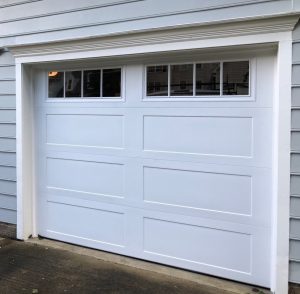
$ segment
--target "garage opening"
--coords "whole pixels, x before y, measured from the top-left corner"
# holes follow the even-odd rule
[[[275,53],[273,49],[255,50],[230,50],[188,54],[184,52],[174,54],[168,54],[68,62],[42,65],[36,73],[35,86],[35,110],[38,127],[36,131],[38,200],[38,233],[42,236],[200,272],[270,288],[272,183],[272,117]]]

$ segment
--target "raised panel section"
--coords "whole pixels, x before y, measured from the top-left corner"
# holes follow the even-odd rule
[[[251,235],[213,228],[214,227],[204,227],[149,218],[144,218],[144,251],[150,253],[165,256],[176,259],[184,260],[188,262],[210,265],[216,267],[248,273],[251,273],[251,248],[252,246]]]
[[[252,154],[252,132],[253,134],[252,118],[248,117],[230,117],[196,116],[144,116],[144,150],[150,151],[174,153],[208,155],[235,156],[250,157]]]
[[[92,147],[113,148],[123,148],[123,115],[100,115],[66,114],[61,115],[57,114],[47,114],[47,143],[63,145],[68,145]]]
[[[75,192],[86,193],[110,197],[123,197],[124,169],[123,165],[119,164],[111,163],[95,162],[78,160],[47,158],[47,184],[48,188],[53,189],[66,190]]]
[[[252,181],[251,176],[217,173],[193,170],[184,170],[164,168],[144,167],[144,200],[148,202],[153,202],[163,204],[209,210],[251,215],[252,191]]]
[[[124,214],[117,212],[94,209],[49,202],[47,213],[48,231],[58,234],[70,236],[81,239],[118,246],[124,246],[125,237],[124,234]],[[63,221],[61,220],[63,215]]]

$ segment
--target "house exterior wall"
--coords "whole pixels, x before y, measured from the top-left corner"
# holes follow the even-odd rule
[[[170,27],[178,25],[190,25],[211,22],[218,22],[270,15],[275,15],[300,11],[300,1],[286,0],[212,0],[198,1],[188,0],[184,1],[136,0],[88,0],[71,2],[67,0],[2,0],[0,6],[0,47],[4,48],[13,45],[35,44],[100,36],[105,35],[113,35],[138,30],[144,30]],[[0,57],[0,221],[11,223],[16,223],[16,184],[15,97],[15,71],[14,60],[11,54],[6,51]],[[290,280],[300,283],[300,145],[300,25],[298,25],[293,34],[293,77],[292,100],[292,136],[291,175],[291,201]]]
[[[292,130],[291,135],[291,187],[290,212],[290,281],[300,283],[300,23],[298,23],[293,33],[293,54],[292,77],[292,119],[291,126]]]
[[[15,109],[16,102],[15,95],[15,70],[14,59],[10,52],[3,52],[0,56],[0,221],[16,224],[16,142],[15,135],[16,137],[15,116],[16,116]]]
[[[4,46],[16,44],[28,44],[82,38],[87,38],[95,36],[169,27],[180,25],[194,24],[242,19],[260,16],[284,14],[294,11],[298,1],[288,0],[206,0],[200,1],[188,0],[184,1],[136,0],[87,0],[81,1],[55,0],[17,0],[11,1],[5,0],[0,3],[0,46]]]

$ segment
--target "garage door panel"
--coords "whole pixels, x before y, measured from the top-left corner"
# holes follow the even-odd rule
[[[266,167],[270,167],[272,160],[272,153],[265,142],[271,139],[270,129],[271,127],[271,110],[267,109],[262,110],[252,109],[203,109],[165,110],[159,109],[154,112],[144,108],[142,116],[143,124],[143,153],[142,157],[188,161],[195,161],[220,164],[231,164],[248,165]]]
[[[65,204],[50,202],[48,202],[47,217],[47,231],[57,234],[66,235],[75,239],[84,239],[95,242],[124,247],[125,241],[125,223],[124,214],[119,212],[113,211],[95,209]],[[80,218],[80,222],[78,222],[78,216],[85,216]],[[61,218],[63,214],[64,220],[62,223]],[[73,226],[75,222],[77,226]]]
[[[200,226],[157,219],[149,218],[144,218],[144,252],[153,254],[186,261],[191,263],[206,264],[212,266],[243,272],[249,274],[251,270],[251,248],[252,246],[251,235],[243,233],[234,232],[210,227]],[[231,258],[234,254],[235,258]]]
[[[144,167],[144,201],[166,205],[171,205],[181,207],[189,207],[193,209],[215,210],[220,212],[241,214],[250,216],[252,213],[252,181],[251,176],[213,173],[203,171],[187,170],[179,170],[164,168]]]
[[[149,259],[157,262],[169,264],[178,267],[187,268],[192,270],[236,280],[236,279],[246,283],[253,283],[254,280],[256,285],[269,285],[270,281],[269,271],[270,249],[269,251],[271,235],[269,229],[258,228],[251,231],[251,229],[240,232],[231,230],[230,226],[227,228],[207,226],[204,220],[203,224],[195,225],[191,225],[174,219],[172,220],[165,219],[161,220],[147,215],[144,235],[144,250],[143,255],[145,259]],[[213,248],[214,254],[205,251]],[[185,246],[185,250],[181,249]]]
[[[271,226],[270,211],[264,208],[269,206],[271,200],[270,195],[271,177],[269,169],[263,168],[209,164],[205,164],[193,162],[172,161],[108,156],[99,156],[84,154],[70,153],[66,154],[62,152],[58,153],[48,152],[45,189],[43,193],[65,197],[72,201],[76,199],[83,199],[108,203],[120,204],[137,208],[156,210],[165,212],[219,219],[245,224],[250,223],[257,226]]]
[[[124,115],[92,114],[48,114],[46,119],[47,129],[47,144],[53,144],[75,146],[81,146],[103,148],[124,148],[124,136],[123,132],[124,124]]]
[[[47,158],[47,186],[48,188],[72,191],[105,196],[108,197],[113,197],[124,198],[124,166],[121,164],[102,162],[97,162],[69,159]]]
[[[252,157],[252,118],[228,117],[180,116],[157,116],[144,116],[144,150],[147,151],[185,154],[206,155]]]
[[[145,206],[154,210],[161,210],[189,215],[195,215],[227,220],[235,222],[248,223],[259,226],[263,225],[267,227],[271,226],[271,217],[270,212],[266,207],[270,206],[271,198],[271,186],[272,178],[270,173],[270,169],[239,166],[195,163],[187,162],[156,160],[143,160],[143,187],[142,192]]]
[[[95,99],[83,98],[73,99],[45,98],[44,87],[37,87],[36,108],[39,117],[38,148],[39,234],[51,238],[187,269],[268,287],[270,283],[272,188],[272,113],[274,56],[263,55],[252,59],[249,75],[251,79],[250,96],[233,96],[189,97],[145,97],[147,84],[144,64],[133,62],[123,67],[122,99]],[[160,87],[160,66],[155,73],[158,78],[154,87]],[[237,81],[247,78],[242,72],[236,72]],[[179,80],[183,88],[186,79],[184,72]],[[47,71],[42,80],[46,81]]]

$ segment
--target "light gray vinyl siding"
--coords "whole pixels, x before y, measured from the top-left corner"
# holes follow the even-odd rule
[[[230,19],[272,15],[292,12],[295,8],[292,0],[221,0],[199,1],[189,0],[181,1],[167,0],[163,1],[159,0],[91,0],[73,1],[71,6],[69,0],[47,0],[25,1],[13,1],[9,6],[9,1],[4,1],[3,6],[0,2],[0,47],[15,44],[28,44],[53,41],[84,38],[102,35],[113,34],[156,28],[162,28],[181,25],[221,21]]]
[[[15,109],[16,105],[15,92],[15,66],[13,56],[8,52],[4,52],[0,57],[0,221],[15,224],[16,222],[16,138],[15,140],[16,132],[15,120],[16,114]]]
[[[300,283],[300,24],[299,22],[293,33],[293,56],[292,79],[292,114],[291,125],[292,129],[291,138],[291,188],[290,211],[290,281]]]

